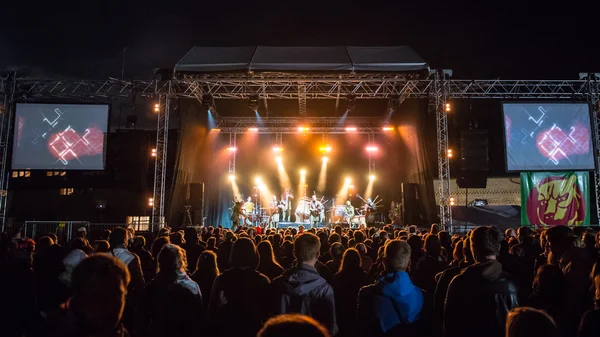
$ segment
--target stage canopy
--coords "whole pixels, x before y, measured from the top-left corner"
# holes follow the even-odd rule
[[[407,46],[363,47],[340,46],[336,47],[273,47],[260,46],[256,47],[194,47],[175,65],[175,72],[207,73],[243,71],[290,72],[298,71],[305,72],[348,72],[352,71],[367,72],[411,72],[429,70],[429,65],[413,50]]]

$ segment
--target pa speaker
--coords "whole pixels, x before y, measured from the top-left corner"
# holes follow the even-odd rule
[[[189,195],[190,197],[188,205],[192,206],[191,207],[191,211],[192,219],[194,225],[198,224],[202,224],[202,220],[204,215],[204,183],[189,183]]]
[[[459,188],[486,188],[487,184],[487,172],[481,171],[461,171],[456,181]]]
[[[403,216],[404,224],[409,225],[423,225],[424,220],[419,193],[419,185],[414,183],[402,183],[402,194],[402,212]]]
[[[460,164],[462,170],[469,171],[488,171],[489,167],[488,131],[483,129],[470,129],[461,131],[460,144],[461,153]]]

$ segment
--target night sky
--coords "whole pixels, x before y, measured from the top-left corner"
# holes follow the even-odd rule
[[[127,47],[125,77],[150,78],[152,68],[172,66],[193,45],[216,46],[265,45],[409,45],[435,68],[450,68],[454,70],[454,78],[509,78],[532,79],[545,78],[576,79],[580,71],[600,71],[600,59],[598,55],[598,1],[571,1],[558,4],[550,1],[362,1],[354,3],[349,1],[286,1],[268,2],[196,1],[192,4],[179,1],[135,1],[3,1],[0,7],[2,23],[0,30],[0,68],[26,66],[30,75],[74,76],[100,78],[111,76],[120,77],[122,50]]]

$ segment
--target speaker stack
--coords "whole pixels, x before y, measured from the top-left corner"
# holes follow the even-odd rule
[[[189,195],[190,197],[188,205],[191,206],[191,215],[192,221],[194,226],[198,226],[203,225],[204,209],[204,183],[189,183]]]
[[[402,207],[403,221],[405,225],[424,225],[424,221],[423,210],[419,193],[419,184],[413,183],[402,183],[402,189],[401,193],[402,199]]]
[[[488,131],[484,129],[471,129],[461,131],[460,144],[460,172],[457,178],[457,183],[460,188],[486,188],[487,182],[487,174],[489,167]]]

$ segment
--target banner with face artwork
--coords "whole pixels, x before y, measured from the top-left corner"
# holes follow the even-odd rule
[[[590,209],[589,176],[588,172],[525,172],[521,175],[521,224],[534,226],[549,227],[557,225],[564,225],[577,226],[590,224]]]

